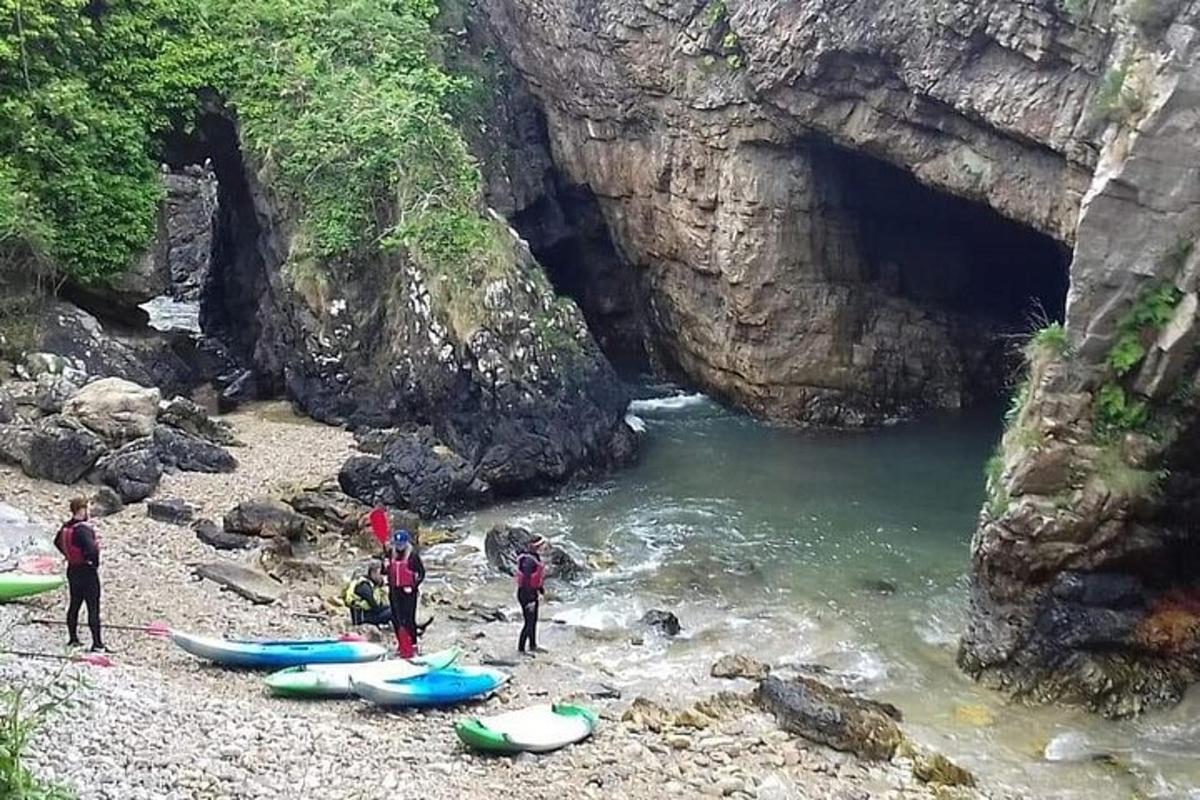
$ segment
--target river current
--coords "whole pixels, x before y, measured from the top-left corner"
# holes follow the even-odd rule
[[[864,433],[801,432],[756,422],[696,394],[674,394],[634,401],[630,423],[644,431],[639,464],[587,488],[495,508],[459,519],[477,538],[495,522],[518,524],[548,535],[599,566],[593,581],[555,596],[544,614],[588,634],[580,658],[604,666],[624,691],[692,696],[720,686],[706,675],[710,664],[723,652],[742,652],[774,664],[801,664],[824,672],[823,679],[900,706],[911,734],[970,768],[988,785],[1003,785],[1025,796],[1053,798],[1200,798],[1200,689],[1176,709],[1125,722],[1111,722],[1063,708],[1030,708],[1012,703],[970,681],[953,665],[957,641],[963,627],[970,542],[983,492],[983,466],[1000,433],[1000,411],[931,417]],[[637,647],[629,643],[634,623],[650,607],[673,610],[685,628],[676,640],[647,635]],[[510,589],[493,582],[479,592],[499,601]]]

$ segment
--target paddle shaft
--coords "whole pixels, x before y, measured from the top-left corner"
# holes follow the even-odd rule
[[[143,625],[132,625],[110,624],[106,623],[102,626],[106,629],[131,631],[144,632],[148,632],[149,626]],[[33,624],[46,625],[65,626],[66,622],[61,620],[39,619],[26,620],[23,624]]]

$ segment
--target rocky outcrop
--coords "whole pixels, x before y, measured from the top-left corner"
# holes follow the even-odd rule
[[[762,680],[755,694],[755,699],[764,709],[773,714],[782,729],[839,750],[852,752],[865,759],[890,760],[905,739],[898,725],[900,714],[893,706],[862,699],[807,678],[795,678],[787,680],[772,676]]]
[[[13,424],[0,429],[0,461],[20,466],[27,475],[65,484],[74,483],[88,473],[107,449],[101,439],[92,432],[78,423],[60,416],[51,416],[32,424]]]
[[[496,569],[511,576],[515,573],[517,557],[536,536],[526,529],[514,526],[495,526],[486,534],[484,543],[485,553],[489,563]],[[579,563],[561,546],[548,542],[543,548],[542,553],[547,578],[555,578],[567,581],[581,580],[588,576],[588,569]]]
[[[162,176],[167,192],[163,211],[166,245],[164,254],[169,283],[165,291],[177,301],[198,301],[210,267],[214,221],[217,208],[217,187],[215,175],[205,167],[192,165]]]
[[[164,466],[168,468],[194,472],[217,473],[231,472],[237,468],[237,460],[225,449],[201,438],[168,426],[157,426],[154,431],[153,437],[155,447]]]
[[[542,159],[527,159],[537,180],[509,181],[517,224],[535,240],[568,194],[554,189],[554,179],[597,201],[618,261],[642,287],[655,350],[696,384],[760,414],[790,421],[861,425],[928,406],[957,407],[996,389],[1005,374],[998,336],[1023,326],[1034,297],[1052,314],[1061,306],[1066,264],[1059,244],[1072,241],[1077,207],[1096,159],[1098,131],[1085,111],[1109,57],[1106,9],[1074,19],[1050,5],[895,1],[850,7],[818,0],[785,4],[739,1],[668,3],[610,0],[582,5],[555,0],[485,0],[481,19],[540,103],[555,174]]]
[[[239,444],[231,425],[223,420],[213,418],[201,407],[193,401],[183,397],[175,397],[160,407],[157,418],[160,423],[170,426],[214,444],[224,446],[235,446]]]
[[[157,389],[144,387],[118,378],[105,378],[89,384],[75,393],[63,406],[64,416],[74,419],[102,437],[109,446],[119,447],[128,442],[151,435],[156,424],[160,394]]]
[[[959,664],[983,681],[1034,701],[1066,700],[1118,717],[1177,701],[1190,683],[1200,678],[1200,584],[1192,567],[1200,553],[1194,534],[1200,515],[1195,499],[1200,476],[1196,455],[1200,434],[1200,353],[1196,350],[1199,261],[1193,242],[1200,231],[1200,182],[1196,168],[1200,125],[1194,110],[1200,100],[1200,8],[1188,3],[1162,40],[1128,35],[1124,92],[1137,94],[1109,131],[1106,146],[1080,215],[1066,330],[1042,334],[1030,345],[1028,377],[989,477],[989,498],[974,540],[970,623],[962,641]]]

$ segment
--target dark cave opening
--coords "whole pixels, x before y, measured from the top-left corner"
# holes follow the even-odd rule
[[[813,161],[824,179],[842,188],[837,203],[855,221],[862,251],[871,274],[867,278],[884,286],[890,292],[922,304],[969,315],[981,315],[1000,324],[1028,329],[1030,324],[1064,319],[1070,252],[1065,245],[1031,227],[1004,217],[986,205],[927,187],[907,172],[884,161],[827,143],[816,146]]]

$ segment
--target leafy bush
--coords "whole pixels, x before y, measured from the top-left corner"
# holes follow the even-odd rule
[[[60,787],[47,785],[34,777],[23,763],[24,754],[32,737],[48,718],[68,702],[77,684],[63,681],[60,674],[40,686],[8,685],[0,689],[0,798],[7,800],[70,800],[71,793]]]
[[[1128,398],[1123,387],[1110,383],[1101,387],[1096,396],[1095,417],[1097,430],[1104,435],[1109,435],[1136,430],[1144,426],[1149,418],[1149,410],[1144,402]]]
[[[1118,338],[1107,356],[1107,363],[1118,376],[1125,376],[1146,356],[1145,342],[1170,321],[1183,293],[1171,283],[1160,283],[1149,286],[1141,293],[1131,309],[1118,321]]]
[[[1053,322],[1035,332],[1030,341],[1033,347],[1053,354],[1057,356],[1062,356],[1068,353],[1070,349],[1070,342],[1064,326],[1058,322]]]

